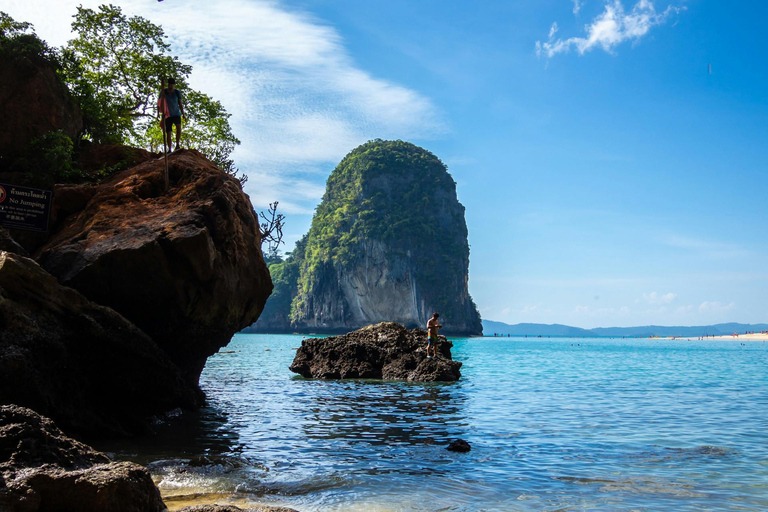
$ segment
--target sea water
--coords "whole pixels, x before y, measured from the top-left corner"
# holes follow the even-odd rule
[[[454,339],[453,358],[463,363],[461,380],[454,383],[413,383],[364,380],[326,381],[299,378],[287,370],[303,337],[287,335],[236,335],[228,347],[209,359],[200,380],[209,402],[199,413],[186,413],[158,427],[157,436],[129,441],[112,448],[114,457],[147,463],[171,510],[190,503],[279,504],[303,511],[509,511],[622,510],[645,511],[768,510],[768,343],[759,342],[584,338],[488,338]],[[470,453],[450,453],[445,446],[459,437],[472,444]]]

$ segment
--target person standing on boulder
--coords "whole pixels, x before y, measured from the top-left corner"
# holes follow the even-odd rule
[[[428,338],[427,341],[427,357],[431,359],[430,352],[430,348],[436,358],[437,354],[438,334],[438,329],[442,328],[438,321],[439,313],[434,312],[432,317],[427,323]]]
[[[176,130],[176,150],[180,149],[181,125],[181,116],[185,117],[181,91],[175,88],[175,79],[171,78],[168,81],[168,87],[162,90],[158,103],[158,109],[163,121],[164,143],[169,153],[171,150],[172,140],[171,138],[172,128],[175,124]]]

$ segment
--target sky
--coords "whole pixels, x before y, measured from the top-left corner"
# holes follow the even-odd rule
[[[561,323],[580,327],[768,322],[768,51],[768,1],[677,0],[669,2],[642,0],[370,0],[111,0],[127,14],[143,16],[165,28],[175,53],[193,68],[190,85],[221,101],[230,113],[233,130],[242,142],[232,157],[249,178],[246,189],[257,211],[276,199],[286,217],[286,251],[307,231],[330,172],[350,150],[372,138],[408,140],[433,152],[448,166],[466,213],[470,246],[470,291],[484,318],[510,323]],[[95,7],[102,2],[87,0],[4,0],[1,8],[19,21],[32,22],[38,35],[57,47],[70,39],[69,23],[77,5]]]

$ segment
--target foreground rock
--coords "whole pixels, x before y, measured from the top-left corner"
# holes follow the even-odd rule
[[[345,335],[322,338],[308,338],[303,341],[290,368],[293,372],[309,378],[334,379],[362,378],[432,382],[430,381],[457,381],[460,377],[460,368],[462,363],[451,360],[451,351],[452,343],[441,335],[438,349],[439,357],[427,358],[425,349],[427,336],[426,331],[419,329],[408,330],[402,325],[391,322],[384,322],[375,325],[371,325]]]
[[[0,407],[0,509],[4,512],[36,512],[59,511],[96,512],[159,512],[167,510],[146,468],[128,462],[110,462],[106,456],[81,443],[67,437],[48,419],[28,409],[11,405]]]
[[[147,335],[111,309],[94,304],[73,289],[61,285],[32,260],[12,253],[0,251],[0,404],[17,403],[34,409],[54,418],[63,428],[90,435],[122,434],[146,430],[150,416],[157,415],[178,407],[194,407],[199,401],[195,388],[183,379],[180,371]]]
[[[272,289],[271,280],[262,255],[258,222],[249,199],[243,192],[237,180],[223,172],[196,150],[184,150],[169,157],[170,190],[164,189],[164,164],[162,159],[149,159],[97,186],[68,187],[56,192],[66,203],[56,206],[58,230],[34,255],[44,268],[66,285],[76,289],[92,301],[110,307],[138,326],[153,339],[182,371],[186,381],[195,386],[207,358],[229,342],[233,334],[256,321]]]

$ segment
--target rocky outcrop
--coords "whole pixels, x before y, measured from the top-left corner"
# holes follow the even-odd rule
[[[250,201],[236,179],[222,172],[196,150],[182,150],[169,157],[170,190],[164,190],[164,164],[162,159],[149,159],[96,186],[68,187],[61,191],[62,201],[56,201],[58,230],[33,256],[64,285],[74,288],[94,302],[114,309],[150,336],[182,371],[187,381],[195,386],[207,358],[229,342],[233,334],[257,319],[273,287],[262,256],[258,223]]]
[[[427,358],[426,348],[427,332],[420,329],[409,330],[399,324],[391,322],[375,324],[344,335],[324,338],[308,338],[303,340],[289,370],[308,378],[335,379],[361,378],[431,382],[436,381],[457,381],[460,377],[460,368],[462,363],[451,360],[451,351],[452,343],[442,336],[438,345],[438,357]]]
[[[192,408],[201,401],[196,389],[182,378],[181,372],[148,336],[113,310],[92,303],[75,290],[64,286],[30,259],[8,252],[0,252],[0,403],[15,403],[30,407],[48,416],[54,417],[59,424],[69,430],[92,435],[122,434],[146,430],[150,417],[181,407]]]
[[[75,141],[83,128],[82,115],[80,109],[72,99],[66,87],[56,74],[54,66],[43,57],[13,52],[10,57],[4,53],[0,59],[0,110],[2,117],[0,124],[0,170],[2,170],[2,161],[21,154],[31,141],[49,132],[60,130]]]
[[[360,146],[347,155],[329,177],[324,197],[313,219],[310,231],[286,260],[270,266],[270,271],[284,279],[276,280],[275,301],[267,305],[263,321],[253,326],[254,330],[338,333],[383,321],[395,321],[411,328],[424,326],[435,310],[440,313],[447,333],[470,335],[483,333],[479,313],[468,292],[469,245],[463,207],[457,199],[455,182],[436,156],[410,143],[378,140]]]
[[[107,456],[66,436],[48,419],[28,409],[12,405],[0,406],[0,509],[4,512],[38,512],[61,511],[96,512],[161,512],[167,510],[146,468],[128,462],[110,462]]]

